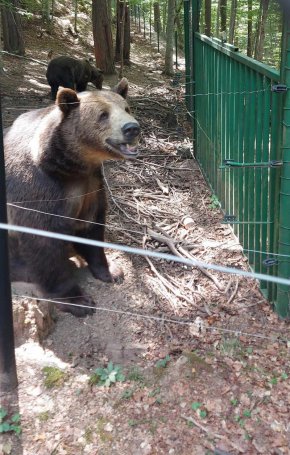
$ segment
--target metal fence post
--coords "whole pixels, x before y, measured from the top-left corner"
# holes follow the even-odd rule
[[[12,391],[17,385],[17,375],[16,368],[13,324],[12,302],[10,282],[8,252],[8,231],[0,229],[0,393]],[[0,100],[0,222],[7,223],[6,200],[5,173],[3,137],[2,117],[1,106],[1,97]]]
[[[290,255],[290,18],[284,14],[284,19],[282,41],[281,74],[282,82],[287,86],[287,90],[284,96],[284,102],[282,112],[282,137],[281,146],[283,165],[281,178],[280,197],[279,232],[279,254]],[[274,305],[279,316],[283,318],[290,318],[290,290],[289,286],[278,285],[277,292],[277,299]],[[281,277],[290,278],[290,274],[289,259],[280,258],[278,268],[278,275]]]
[[[185,63],[185,81],[186,87],[185,85],[186,105],[188,110],[191,111],[191,101],[190,97],[191,93],[191,83],[190,85],[191,77],[191,68],[190,41],[191,37],[190,30],[190,23],[189,19],[190,9],[190,0],[184,0],[184,41]]]
[[[197,145],[197,128],[196,111],[195,113],[196,107],[195,97],[196,87],[195,81],[196,77],[196,71],[195,65],[196,61],[195,56],[195,33],[199,31],[200,0],[191,0],[192,14],[191,22],[192,26],[192,36],[191,59],[191,66],[190,70],[191,78],[191,104],[190,102],[191,108],[192,121],[193,133],[193,151],[195,156],[197,151],[196,149]]]

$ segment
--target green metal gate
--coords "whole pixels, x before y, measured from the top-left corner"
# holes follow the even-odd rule
[[[193,120],[194,152],[206,179],[213,192],[219,199],[224,216],[222,222],[231,224],[248,257],[250,266],[255,272],[290,277],[290,199],[290,111],[285,106],[290,95],[286,86],[280,83],[280,73],[272,68],[242,54],[235,47],[207,37],[198,33],[198,0],[185,1],[185,27],[192,29],[185,34],[185,39],[192,39],[190,46],[185,46],[186,56],[186,92],[187,106]],[[266,297],[277,307],[279,314],[283,317],[289,317],[289,288],[280,286],[277,294],[277,285],[261,281],[261,288]],[[289,209],[288,219],[284,221],[283,240],[284,246],[279,245],[279,234],[281,230],[279,213],[285,214],[280,204],[280,194],[281,174]],[[290,66],[289,34],[283,35],[287,37],[284,47],[286,73],[284,78],[286,81]],[[284,154],[289,153],[288,173]],[[289,115],[288,123],[285,123],[285,115]],[[286,128],[282,138],[281,131]]]

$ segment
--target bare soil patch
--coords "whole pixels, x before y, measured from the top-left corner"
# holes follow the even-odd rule
[[[36,455],[126,454],[290,454],[289,402],[290,396],[288,329],[287,323],[279,321],[259,291],[258,283],[253,280],[212,272],[206,276],[200,269],[155,259],[148,263],[145,258],[111,250],[107,256],[122,266],[125,272],[124,283],[108,284],[94,280],[85,268],[79,269],[79,277],[88,293],[94,297],[99,308],[94,316],[82,320],[59,312],[52,332],[41,344],[28,340],[16,349],[19,381],[19,407],[22,418],[22,434],[20,438],[10,433],[0,438],[0,453]],[[136,33],[132,45],[132,65],[124,70],[130,82],[130,104],[142,127],[140,155],[135,162],[107,163],[104,170],[108,186],[109,211],[107,241],[172,253],[172,244],[181,253],[186,251],[201,261],[247,269],[247,261],[241,253],[241,248],[230,227],[221,223],[222,215],[215,205],[191,150],[191,132],[183,102],[183,85],[175,85],[161,74],[161,60],[149,43]],[[21,111],[49,105],[49,89],[45,77],[45,66],[30,59],[25,60],[5,55],[3,59],[6,75],[2,80],[3,119],[7,127]],[[77,41],[65,31],[66,27],[60,21],[52,34],[38,37],[40,25],[36,23],[25,28],[27,56],[45,62],[49,50],[78,57],[92,53],[90,39]],[[89,376],[95,368],[106,366],[109,361],[122,366],[126,379],[109,387],[89,385]],[[45,366],[53,366],[65,373],[63,382],[51,388],[45,386]],[[108,85],[113,85],[118,77],[107,79]],[[14,294],[24,292],[22,288],[13,287]]]

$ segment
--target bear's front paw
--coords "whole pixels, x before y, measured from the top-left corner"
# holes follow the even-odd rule
[[[108,266],[100,265],[91,269],[92,273],[95,278],[105,282],[122,282],[124,278],[124,274],[122,269],[114,264],[115,263],[109,263]]]
[[[91,297],[87,296],[81,296],[77,298],[73,298],[69,297],[65,299],[62,300],[64,300],[64,304],[58,303],[57,306],[60,310],[64,312],[68,312],[77,317],[85,317],[88,315],[92,315],[96,310],[91,307],[95,306],[95,303]],[[68,304],[68,302],[74,304],[72,305]]]

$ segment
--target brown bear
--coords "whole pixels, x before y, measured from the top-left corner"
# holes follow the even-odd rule
[[[9,223],[73,235],[89,239],[104,240],[104,235],[106,208],[106,199],[101,166],[104,160],[117,160],[136,157],[137,153],[137,145],[140,128],[138,123],[131,114],[126,99],[128,88],[128,82],[124,77],[113,91],[106,90],[85,92],[78,94],[70,89],[59,89],[55,105],[42,109],[33,110],[19,116],[4,134],[8,208],[8,219]],[[84,305],[93,305],[92,299],[84,295],[74,277],[75,268],[69,258],[72,247],[66,242],[32,235],[10,232],[9,237],[10,265],[12,281],[26,280],[36,283],[44,296]],[[122,270],[108,264],[103,248],[74,244],[73,249],[85,259],[91,272],[94,277],[107,282],[115,280],[122,274]],[[64,311],[68,311],[77,316],[83,316],[93,313],[92,309],[62,305],[58,306]]]
[[[59,86],[76,90],[78,92],[85,91],[87,87],[88,82],[92,82],[97,89],[102,89],[103,77],[103,72],[99,69],[92,65],[89,59],[78,59],[67,56],[59,56],[50,60],[47,68],[46,77],[51,88],[51,98],[55,101]]]

